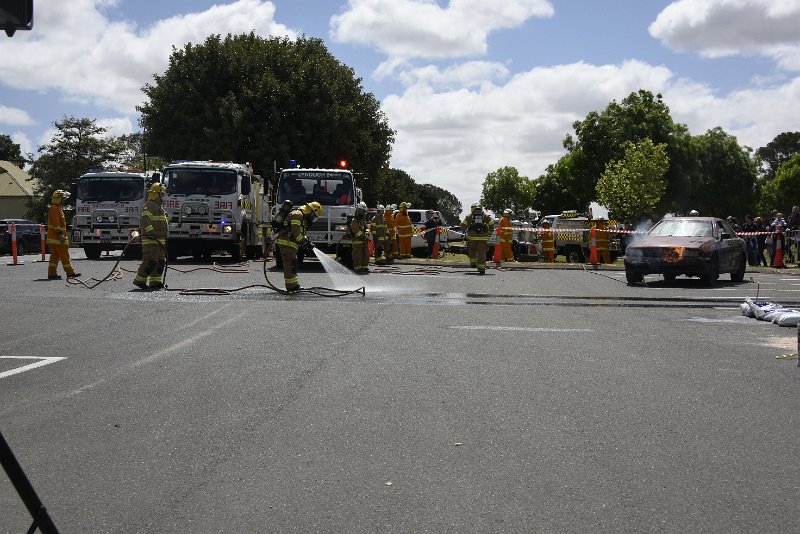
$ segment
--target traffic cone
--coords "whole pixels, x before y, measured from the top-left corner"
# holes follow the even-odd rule
[[[783,242],[783,234],[776,232],[773,236],[773,241],[775,245],[774,267],[779,268],[784,268],[785,266],[783,260],[782,244]]]
[[[597,250],[596,241],[596,228],[592,226],[590,233],[590,257],[589,262],[593,265],[599,265]]]
[[[373,241],[372,239],[368,239],[368,245],[369,255],[370,257],[374,257],[374,248]]]
[[[496,264],[500,265],[502,258],[500,240],[501,231],[501,227],[498,225],[496,232],[496,237],[493,254],[493,260]]]
[[[440,251],[440,245],[439,241],[440,235],[440,228],[436,226],[436,232],[435,230],[436,236],[435,241],[433,246],[432,255],[432,259],[438,259]]]

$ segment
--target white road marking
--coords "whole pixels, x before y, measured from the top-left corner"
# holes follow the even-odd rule
[[[0,356],[1,359],[39,360],[38,361],[9,370],[8,371],[0,372],[0,378],[11,376],[17,374],[37,368],[66,359],[65,357],[47,357],[25,356]]]
[[[539,332],[594,332],[590,329],[564,328],[541,328],[519,327],[498,326],[480,325],[474,326],[450,326],[451,329],[472,330],[510,331]]]

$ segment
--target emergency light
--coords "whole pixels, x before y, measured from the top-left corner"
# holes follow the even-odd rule
[[[340,168],[347,168],[347,161],[343,159],[339,161],[339,164]]]

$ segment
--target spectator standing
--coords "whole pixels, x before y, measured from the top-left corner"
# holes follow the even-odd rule
[[[787,254],[790,262],[796,261],[800,262],[800,249],[797,244],[800,240],[800,206],[794,205],[790,214],[787,220],[786,234],[787,238]]]
[[[758,233],[756,237],[757,246],[756,257],[756,266],[760,265],[767,266],[768,264],[765,254],[767,247],[766,243],[767,235],[767,229],[765,226],[761,217],[756,217],[754,221],[754,231]]]
[[[438,237],[436,228],[440,226],[441,224],[440,220],[433,210],[427,210],[426,215],[427,219],[425,223],[425,235],[427,246],[427,257],[432,259],[434,246]]]
[[[753,235],[745,235],[744,238],[746,243],[748,259],[748,265],[753,266],[758,266],[757,253],[758,249],[757,236]],[[751,234],[757,231],[753,216],[750,213],[745,216],[745,221],[742,227],[742,232],[746,234]]]

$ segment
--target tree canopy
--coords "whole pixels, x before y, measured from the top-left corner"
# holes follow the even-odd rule
[[[53,123],[57,130],[50,144],[39,147],[39,156],[34,162],[30,173],[39,183],[30,202],[28,211],[31,219],[44,222],[53,191],[59,189],[70,190],[74,181],[92,168],[104,168],[118,160],[122,148],[118,139],[107,139],[102,136],[107,130],[97,125],[95,119],[66,117],[62,121]]]
[[[510,209],[517,216],[524,214],[533,207],[535,202],[536,186],[534,182],[525,176],[520,176],[518,170],[514,167],[506,166],[488,174],[483,182],[481,200],[483,206],[498,215],[502,213],[504,209]]]
[[[385,204],[383,205],[396,204],[403,202],[410,202],[415,208],[438,210],[447,222],[459,221],[462,208],[461,202],[450,192],[437,186],[429,184],[417,184],[413,178],[405,171],[391,168],[387,168],[378,173],[376,184],[373,189],[374,193],[374,198],[367,201],[369,205]]]
[[[758,206],[758,212],[762,214],[769,214],[772,210],[787,211],[787,203],[794,204],[798,204],[797,200],[800,189],[800,153],[793,155],[777,169],[774,179],[764,184],[761,193],[761,197]]]
[[[777,136],[769,143],[765,146],[760,148],[756,151],[756,156],[760,159],[762,175],[768,181],[773,179],[781,165],[787,161],[794,155],[800,153],[800,132],[783,132]]]
[[[25,165],[30,162],[29,158],[23,155],[20,145],[13,142],[12,138],[9,136],[4,134],[0,134],[0,160],[8,161],[21,168]]]
[[[343,158],[364,179],[360,185],[369,193],[370,181],[388,164],[394,133],[374,96],[363,91],[360,78],[355,77],[354,71],[333,57],[319,38],[263,38],[251,33],[246,35],[209,36],[203,44],[186,46],[172,53],[167,70],[154,76],[154,83],[142,87],[148,100],[138,108],[151,152],[166,159],[208,159],[252,162],[256,171],[265,174],[276,161],[278,167],[287,166],[290,158],[307,167],[333,167]]]
[[[648,137],[638,142],[628,142],[622,160],[609,162],[597,185],[597,197],[599,202],[606,207],[615,218],[634,221],[645,215],[652,213],[664,194],[667,184],[664,177],[669,167],[669,161],[664,143],[655,145]]]

